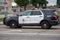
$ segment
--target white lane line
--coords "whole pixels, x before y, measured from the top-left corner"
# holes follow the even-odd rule
[[[22,30],[6,30],[8,31],[3,30],[5,31],[0,31],[1,32],[6,32],[4,33],[9,32],[22,32]]]
[[[44,35],[47,36],[45,35],[54,36],[60,36],[60,34],[38,34],[40,35]]]
[[[22,30],[10,30],[10,32],[22,32]]]
[[[13,35],[11,34],[16,35],[38,35],[49,36],[60,36],[60,34],[54,34],[42,33],[0,33],[1,34],[8,34],[9,36],[9,34]]]

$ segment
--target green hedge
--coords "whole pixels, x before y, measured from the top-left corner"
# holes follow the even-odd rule
[[[60,21],[60,12],[58,12],[59,18]]]
[[[60,16],[60,12],[58,12],[59,17]]]
[[[0,22],[3,22],[3,18],[0,18]],[[60,21],[60,12],[58,12],[59,18]]]
[[[5,14],[11,14],[8,12],[0,12],[0,15]]]

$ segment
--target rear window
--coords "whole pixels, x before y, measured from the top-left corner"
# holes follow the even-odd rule
[[[56,10],[42,10],[43,13],[47,15],[49,15],[53,14]]]
[[[31,15],[42,15],[40,11],[33,11],[32,10]]]

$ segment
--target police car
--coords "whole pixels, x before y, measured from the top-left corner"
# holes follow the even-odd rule
[[[6,17],[4,18],[3,23],[8,26],[10,26],[10,28],[15,28],[19,27],[22,28],[22,26],[39,26],[44,29],[48,29],[55,25],[58,25],[59,24],[58,21],[59,23],[57,11],[53,9],[42,9],[40,10],[27,10],[23,12],[22,13],[22,14],[16,16],[10,17]]]

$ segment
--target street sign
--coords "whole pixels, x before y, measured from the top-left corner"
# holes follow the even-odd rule
[[[4,2],[4,5],[7,6],[7,2]]]

